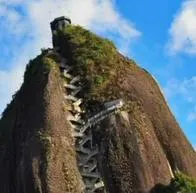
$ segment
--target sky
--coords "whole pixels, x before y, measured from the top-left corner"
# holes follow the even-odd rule
[[[114,41],[120,51],[125,55],[133,59],[142,67],[147,69],[154,77],[158,82],[174,115],[188,138],[194,147],[196,147],[196,57],[196,0],[149,0],[147,1],[141,0],[60,0],[0,0],[0,113],[4,110],[6,106],[10,101],[13,95],[20,87],[22,83],[24,70],[28,61],[40,53],[41,48],[45,48],[52,47],[51,42],[51,36],[49,23],[56,17],[63,15],[68,16],[72,19],[73,24],[78,24],[104,37],[106,37]]]

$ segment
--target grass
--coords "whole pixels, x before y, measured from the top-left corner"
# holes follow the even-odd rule
[[[79,26],[68,25],[63,31],[58,33],[57,37],[53,39],[55,39],[56,43],[62,42],[62,46],[61,44],[63,55],[71,61],[69,61],[74,67],[74,73],[78,74],[84,78],[87,82],[86,95],[89,99],[95,98],[99,100],[106,97],[103,93],[109,85],[114,80],[116,73],[118,69],[117,54],[117,50],[113,43],[110,40],[102,38],[87,30]],[[65,56],[70,50],[69,56]]]

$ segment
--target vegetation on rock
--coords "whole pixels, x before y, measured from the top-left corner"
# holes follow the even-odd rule
[[[175,177],[171,182],[171,183],[168,188],[172,190],[171,191],[175,192],[188,193],[196,193],[196,180],[195,180],[180,172],[178,172]]]
[[[115,93],[111,85],[117,86],[116,82],[117,74],[121,71],[122,67],[122,62],[119,57],[118,52],[116,48],[112,42],[108,39],[102,38],[87,30],[79,26],[75,26],[69,25],[63,31],[58,33],[58,34],[54,40],[57,43],[62,44],[61,49],[63,53],[70,61],[70,62],[74,68],[74,73],[82,75],[87,82],[86,95],[86,97],[91,100],[91,99],[100,101],[109,100],[113,99],[118,98],[118,92]],[[68,50],[70,51],[69,56],[67,56]]]
[[[156,185],[154,189],[150,192],[153,193],[196,193],[196,180],[192,178],[189,177],[181,172],[176,172],[175,177],[173,178],[168,186],[160,185],[161,184]]]

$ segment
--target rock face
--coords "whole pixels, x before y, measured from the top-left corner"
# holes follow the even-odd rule
[[[196,154],[184,135],[168,107],[157,85],[151,76],[143,70],[138,68],[138,71],[125,70],[126,74],[119,86],[119,90],[123,91],[122,98],[128,91],[131,104],[129,111],[122,111],[116,116],[109,119],[104,122],[101,128],[95,136],[99,136],[97,140],[101,149],[100,156],[103,174],[109,191],[114,193],[121,192],[139,192],[143,193],[150,192],[153,186],[157,184],[168,184],[174,172],[179,170],[188,175],[194,178],[196,177]]]
[[[121,111],[104,120],[100,125],[93,130],[93,137],[99,148],[99,153],[97,157],[100,171],[108,193],[149,193],[158,184],[168,185],[175,171],[179,170],[191,177],[196,178],[196,153],[186,138],[171,112],[156,82],[147,71],[137,66],[135,62],[121,55],[110,41],[101,38],[78,26],[68,26],[53,37],[53,41],[60,46],[60,54],[73,66],[75,75],[80,75],[86,84],[85,92],[80,93],[80,97],[84,98],[87,111],[91,112],[104,102],[122,98],[125,104]],[[61,193],[66,192],[80,193],[84,186],[78,169],[73,137],[70,124],[66,119],[69,113],[66,107],[70,103],[63,98],[64,88],[58,65],[58,58],[44,52],[28,65],[24,78],[24,82],[21,88],[13,98],[11,103],[4,112],[0,122],[0,192],[5,193]]]
[[[68,113],[63,110],[63,90],[60,78],[59,73],[56,69],[49,66],[49,59],[41,55],[31,63],[26,73],[24,83],[19,91],[16,95],[9,107],[4,113],[4,115],[0,122],[1,133],[0,152],[0,193],[61,193],[65,192],[76,193],[80,193],[83,185],[77,168],[75,151],[74,148],[74,141],[71,135],[71,132],[69,124],[66,120]]]

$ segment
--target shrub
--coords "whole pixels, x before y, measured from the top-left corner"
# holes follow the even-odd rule
[[[195,179],[193,179],[180,172],[176,173],[175,177],[171,182],[170,187],[171,185],[176,192],[180,191],[182,193],[196,193],[196,183]]]

